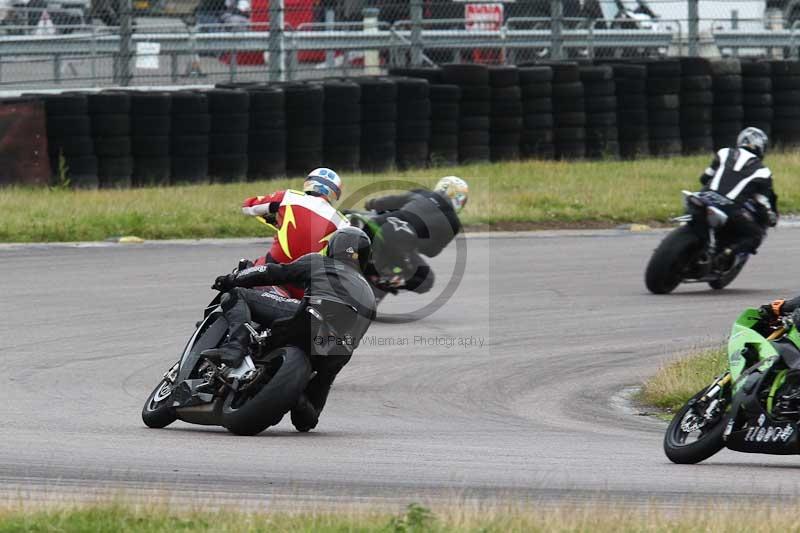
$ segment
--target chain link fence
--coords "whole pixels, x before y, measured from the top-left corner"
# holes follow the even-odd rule
[[[492,64],[523,64],[537,61],[699,55],[708,57],[742,55],[780,57],[797,54],[800,19],[800,0],[526,0],[483,2],[446,0],[29,0],[11,2],[0,8],[0,88],[15,89],[143,85],[203,85],[229,81],[272,81],[384,73],[392,66],[420,66],[457,62]]]

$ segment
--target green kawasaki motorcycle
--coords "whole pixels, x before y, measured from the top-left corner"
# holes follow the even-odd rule
[[[669,425],[664,440],[664,450],[669,460],[681,464],[692,464],[700,462],[712,456],[724,447],[741,452],[785,455],[800,453],[798,434],[800,419],[800,334],[797,327],[800,322],[800,309],[781,319],[780,325],[770,326],[757,309],[747,309],[738,318],[733,326],[728,345],[729,370],[715,379],[711,385],[694,395],[676,414]]]

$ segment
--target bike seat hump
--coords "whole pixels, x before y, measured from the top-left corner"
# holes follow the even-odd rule
[[[773,345],[781,358],[787,366],[792,369],[800,369],[800,350],[790,341],[786,339],[781,339],[772,342]]]

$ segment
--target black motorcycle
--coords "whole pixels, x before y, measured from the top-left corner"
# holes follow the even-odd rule
[[[695,192],[683,191],[686,201],[686,214],[673,220],[680,222],[680,226],[669,233],[655,250],[647,266],[645,277],[646,286],[653,294],[667,294],[673,290],[681,283],[707,282],[712,289],[722,289],[728,285],[739,275],[749,258],[749,253],[739,253],[731,259],[720,255],[728,244],[735,242],[737,236],[725,226],[729,219],[735,212],[743,208],[728,198],[714,191]]]
[[[306,297],[294,316],[275,321],[270,328],[250,327],[250,341],[244,360],[238,368],[230,368],[201,356],[202,351],[222,345],[228,331],[228,323],[222,313],[218,295],[205,310],[203,318],[190,338],[179,361],[168,370],[147,400],[142,411],[142,419],[149,428],[163,428],[178,419],[193,424],[222,426],[237,435],[255,435],[280,422],[283,416],[294,407],[312,377],[320,355],[311,354],[309,346],[303,347],[310,338],[327,338],[336,331],[328,323],[338,314],[355,312],[352,307],[339,303]]]

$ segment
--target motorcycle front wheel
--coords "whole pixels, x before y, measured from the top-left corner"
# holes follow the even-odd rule
[[[737,259],[737,263],[729,270],[721,275],[718,279],[707,282],[711,288],[716,290],[720,290],[724,288],[734,281],[739,274],[740,274],[748,260],[749,256],[746,256],[741,259]]]
[[[727,417],[721,415],[711,420],[704,419],[703,413],[698,411],[697,400],[701,398],[707,389],[703,389],[684,405],[674,416],[667,429],[663,444],[665,453],[672,462],[679,464],[696,464],[714,455],[724,447],[723,435],[725,428]]]
[[[142,410],[142,420],[148,427],[158,429],[163,428],[169,425],[177,419],[176,411],[172,406],[172,398],[173,384],[164,377],[159,383],[148,398]],[[174,371],[174,366],[170,373]]]

